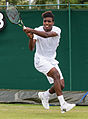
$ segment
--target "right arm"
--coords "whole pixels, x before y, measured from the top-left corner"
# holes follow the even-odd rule
[[[24,28],[24,32],[29,33],[35,34],[44,38],[53,37],[58,36],[58,34],[56,32],[52,31],[48,32],[35,30],[36,29],[32,29],[28,27],[27,26],[25,30]]]

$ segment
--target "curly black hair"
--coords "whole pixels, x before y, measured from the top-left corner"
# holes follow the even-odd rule
[[[42,12],[42,16],[43,18],[50,17],[51,17],[54,22],[54,16],[52,12],[53,11],[47,11],[43,13]]]

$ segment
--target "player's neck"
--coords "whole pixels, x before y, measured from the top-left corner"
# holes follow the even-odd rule
[[[43,28],[45,32],[50,32],[52,30],[52,26],[51,29],[45,29],[43,26]]]

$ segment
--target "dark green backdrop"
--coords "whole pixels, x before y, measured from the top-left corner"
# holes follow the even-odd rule
[[[6,19],[7,23],[7,25],[5,29],[1,32],[0,33],[0,89],[33,89],[37,90],[42,89],[40,90],[45,90],[50,87],[50,85],[47,80],[45,76],[37,71],[34,67],[33,60],[34,52],[31,52],[28,48],[28,38],[19,26],[12,24]],[[88,19],[88,11],[77,11],[71,10],[71,33],[72,39],[71,37],[72,53],[72,85],[71,83],[72,90],[87,90],[88,76],[88,72],[87,74],[88,68]],[[63,74],[65,81],[65,90],[70,90],[69,65],[69,29],[68,10],[62,10],[64,11],[58,10],[60,11],[53,11],[53,12],[55,16],[55,25],[60,27],[62,29],[61,40],[60,45],[57,50],[57,60],[59,60],[60,64],[59,64]],[[45,11],[21,11],[21,15],[25,24],[25,26],[28,26],[34,28],[39,26],[42,25],[42,21],[41,14]]]

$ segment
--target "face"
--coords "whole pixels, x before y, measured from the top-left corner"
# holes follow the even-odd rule
[[[43,22],[44,30],[47,32],[52,30],[52,26],[54,25],[54,22],[52,18],[51,17],[47,17],[43,19]]]

